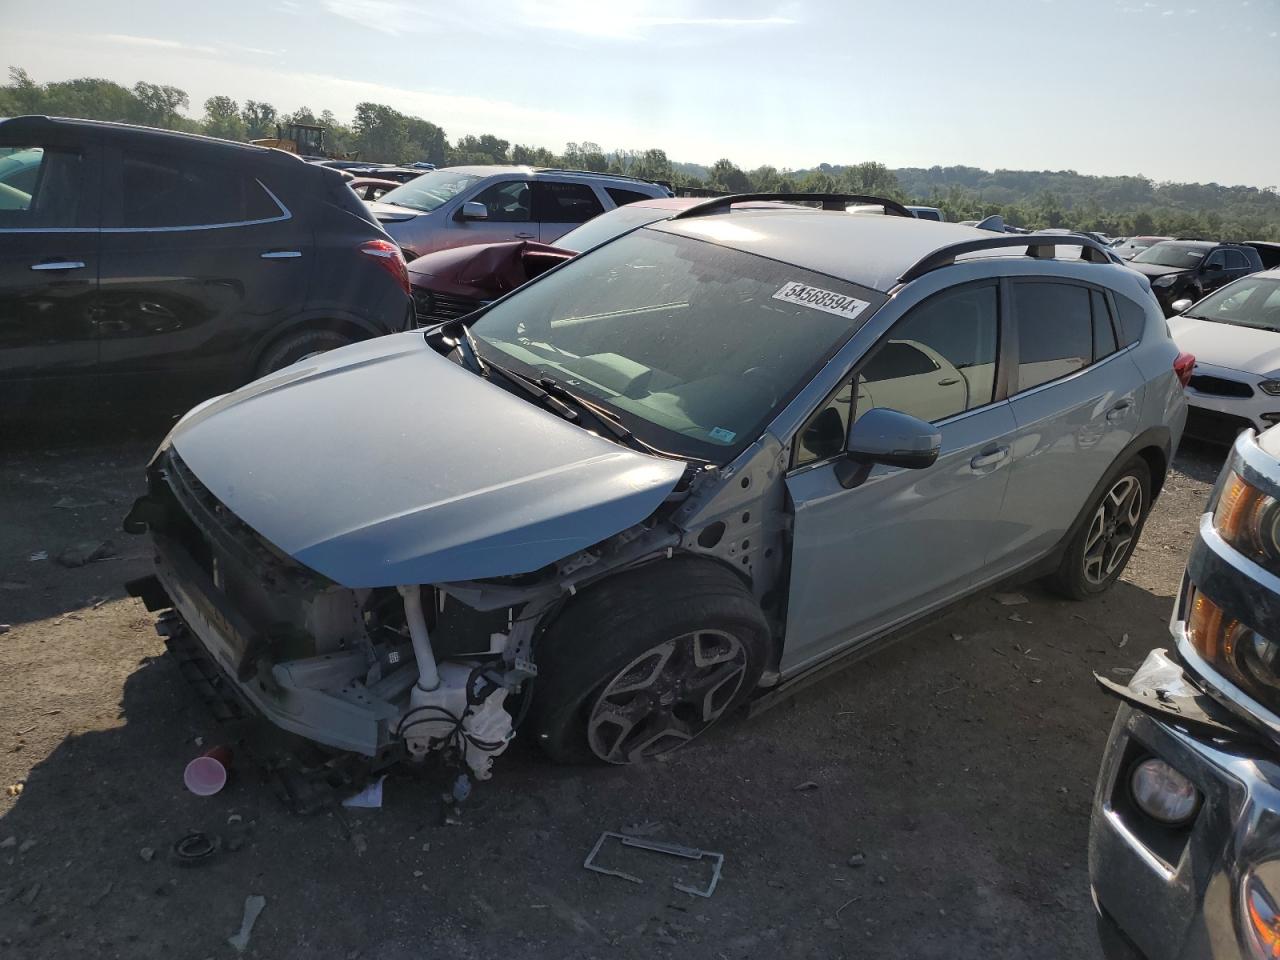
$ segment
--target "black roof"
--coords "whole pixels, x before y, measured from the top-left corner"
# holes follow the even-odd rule
[[[251,157],[266,162],[298,163],[303,161],[291,154],[257,145],[220,139],[194,134],[123,123],[83,119],[30,115],[0,120],[0,130],[9,135],[50,136],[60,132],[77,134],[83,137],[90,137],[100,142],[118,142],[127,141],[136,145],[145,144],[170,150],[185,148],[200,151],[216,151],[241,160]]]

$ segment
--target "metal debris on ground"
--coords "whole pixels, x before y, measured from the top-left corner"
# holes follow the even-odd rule
[[[705,888],[699,888],[676,881],[672,882],[672,888],[690,895],[706,898],[712,897],[720,878],[724,860],[723,854],[661,841],[646,840],[606,830],[601,835],[583,863],[584,868],[591,871],[620,878],[636,884],[643,884],[643,880],[631,874],[601,866],[595,861],[607,840],[615,840],[625,847],[697,861],[706,859],[712,863],[712,874]]]
[[[188,867],[202,865],[209,862],[218,851],[221,845],[220,837],[213,835],[208,835],[201,832],[193,832],[183,837],[174,844],[172,851],[174,861],[180,866]]]
[[[45,561],[49,559],[48,551],[42,550],[40,551],[36,551],[29,555],[28,560],[31,562]]]
[[[997,593],[992,596],[999,604],[1006,606],[1012,606],[1025,604],[1029,603],[1028,597],[1019,593]]]
[[[620,832],[626,835],[634,837],[646,837],[653,836],[661,832],[663,828],[662,821],[646,821],[622,827]]]
[[[341,801],[342,806],[350,808],[371,809],[380,809],[383,802],[383,784],[387,775],[382,775],[371,782],[361,790],[353,795],[346,798]]]
[[[234,948],[238,953],[243,953],[248,947],[250,937],[254,924],[265,907],[266,901],[265,897],[258,895],[250,895],[245,898],[244,911],[240,929],[237,933],[228,938],[228,944]]]
[[[814,781],[804,781],[793,788],[793,792],[806,792],[818,789],[820,785]]]

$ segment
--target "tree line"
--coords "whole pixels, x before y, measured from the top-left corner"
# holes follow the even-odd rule
[[[187,93],[176,87],[139,81],[131,87],[93,77],[37,84],[22,68],[10,67],[8,84],[0,87],[0,117],[39,114],[128,122],[243,141],[275,137],[278,123],[306,123],[324,126],[327,150],[371,160],[398,162],[426,161],[438,165],[513,163],[611,172],[720,192],[837,192],[865,194],[939,207],[950,221],[976,220],[998,213],[1008,224],[1035,229],[1050,227],[1093,230],[1114,235],[1157,235],[1280,241],[1280,196],[1275,189],[1211,184],[1158,183],[1141,176],[1090,176],[1071,171],[986,170],[961,166],[893,169],[874,161],[848,165],[821,164],[812,169],[790,170],[767,165],[745,170],[725,157],[708,166],[671,161],[662,148],[606,150],[593,141],[569,142],[560,154],[541,146],[514,143],[491,134],[461,136],[452,142],[440,126],[385,104],[359,102],[349,123],[325,109],[317,115],[307,106],[285,114],[268,102],[215,96],[205,99],[199,119],[186,115],[192,107]]]

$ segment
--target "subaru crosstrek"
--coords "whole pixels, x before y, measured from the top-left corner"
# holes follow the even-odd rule
[[[328,746],[382,760],[452,749],[481,776],[520,723],[558,761],[635,762],[685,745],[736,707],[856,655],[957,600],[1013,575],[1049,574],[1062,593],[1082,599],[1108,589],[1130,556],[1182,430],[1191,358],[1179,355],[1146,282],[1088,239],[1063,237],[1009,236],[917,219],[889,200],[884,217],[786,208],[736,211],[724,197],[599,245],[466,318],[313,357],[191,411],[160,446],[126,528],[153,536],[158,569],[130,590],[164,615],[163,632],[192,640],[223,687],[277,725]]]

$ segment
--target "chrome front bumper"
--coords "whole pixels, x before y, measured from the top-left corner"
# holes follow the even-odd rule
[[[1110,960],[1226,960],[1254,960],[1268,955],[1254,952],[1248,939],[1243,890],[1244,878],[1252,873],[1275,898],[1280,889],[1280,768],[1269,749],[1261,744],[1190,735],[1146,711],[1123,702],[1116,717],[1104,755],[1093,806],[1089,846],[1090,877],[1104,949]],[[1189,826],[1166,828],[1142,812],[1129,797],[1129,774],[1136,763],[1151,756],[1165,760],[1193,782],[1200,790],[1203,802]]]

